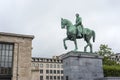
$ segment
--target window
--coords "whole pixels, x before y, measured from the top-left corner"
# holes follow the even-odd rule
[[[54,79],[56,79],[56,76],[54,76]]]
[[[43,80],[43,76],[40,76],[40,80]]]
[[[60,65],[58,63],[57,68],[60,68]]]
[[[49,76],[45,76],[47,77],[45,78],[49,80]]]
[[[43,72],[43,70],[40,70],[41,75]]]
[[[54,70],[54,74],[56,74],[56,70]]]
[[[52,80],[53,78],[53,76],[50,76],[50,79]]]
[[[63,80],[63,76],[61,76],[61,80]]]
[[[50,68],[52,68],[52,64],[50,64]]]
[[[57,79],[59,80],[60,78],[60,76],[57,76]]]
[[[51,75],[52,74],[52,70],[50,70]]]
[[[57,74],[60,74],[60,72],[61,71],[57,70]]]
[[[49,74],[49,70],[46,70],[46,74]]]
[[[39,64],[40,68],[43,68],[43,64]]]
[[[38,63],[35,63],[35,66],[38,66]]]
[[[49,64],[46,64],[46,68],[49,68]]]
[[[66,76],[66,80],[68,80],[68,76]]]
[[[61,74],[63,74],[63,70],[61,70]]]
[[[11,75],[12,73],[12,65],[13,55],[13,51],[14,47],[13,49],[14,45],[10,43],[0,43],[0,74],[2,74]]]
[[[61,68],[63,68],[63,65],[61,65]]]
[[[56,64],[54,64],[54,68],[56,68]]]

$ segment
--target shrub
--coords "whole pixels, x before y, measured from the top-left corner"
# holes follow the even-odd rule
[[[103,66],[104,76],[107,77],[120,77],[120,65],[116,65],[108,66],[110,65],[105,65]]]

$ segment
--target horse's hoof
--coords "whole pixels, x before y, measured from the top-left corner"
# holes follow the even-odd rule
[[[74,51],[77,51],[77,49],[74,49]]]
[[[65,47],[65,50],[67,50],[67,47]]]

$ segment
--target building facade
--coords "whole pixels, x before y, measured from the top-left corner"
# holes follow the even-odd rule
[[[120,53],[116,53],[116,54],[110,56],[111,60],[116,61],[119,65],[120,63]]]
[[[19,34],[9,33],[0,32],[0,80],[31,80],[31,57],[32,43],[32,39],[35,37],[32,35],[23,35]]]
[[[32,80],[63,80],[63,66],[61,58],[60,60],[59,57],[55,56],[52,58],[41,58],[37,57],[39,58],[35,57],[32,57],[32,65],[31,63],[32,69]]]

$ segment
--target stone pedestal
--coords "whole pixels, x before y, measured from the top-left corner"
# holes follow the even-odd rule
[[[79,52],[74,52],[73,51],[66,53],[62,58],[63,62],[64,76],[64,80],[96,80],[100,78],[103,78],[103,72],[102,63],[102,59],[103,57],[96,54],[91,53]]]

